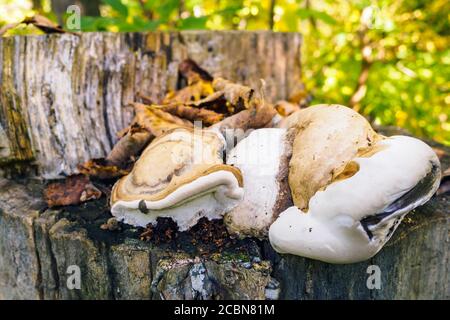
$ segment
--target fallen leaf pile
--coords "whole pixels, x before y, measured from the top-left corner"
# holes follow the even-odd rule
[[[188,59],[180,63],[179,70],[181,77],[187,85],[178,91],[170,92],[158,103],[153,103],[150,98],[140,93],[136,94],[140,101],[132,103],[135,112],[135,116],[130,125],[119,133],[118,141],[106,158],[93,159],[78,166],[80,172],[93,178],[100,179],[113,179],[127,174],[142,151],[152,140],[169,130],[182,127],[187,128],[193,128],[195,122],[200,121],[204,127],[215,126],[222,130],[238,126],[243,129],[263,127],[271,121],[276,112],[272,105],[264,103],[256,96],[253,89],[221,78],[214,78],[207,72],[199,67],[194,61]]]

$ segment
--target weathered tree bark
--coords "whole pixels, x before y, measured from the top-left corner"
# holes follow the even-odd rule
[[[301,38],[299,34],[287,33],[253,32],[246,33],[230,32],[175,32],[171,33],[132,33],[122,34],[100,33],[84,33],[80,37],[72,35],[57,35],[1,38],[0,43],[0,163],[9,164],[10,170],[36,170],[42,176],[49,178],[72,173],[77,164],[91,158],[105,156],[117,139],[116,134],[131,122],[133,110],[126,105],[137,100],[138,92],[157,101],[169,90],[175,89],[179,80],[177,69],[178,63],[189,56],[210,72],[258,88],[261,79],[265,79],[267,99],[273,100],[288,96],[301,86],[300,54]]]
[[[0,179],[0,298],[43,299],[207,299],[215,298],[248,299],[283,298],[289,299],[340,298],[374,299],[379,298],[449,298],[449,278],[448,217],[450,200],[445,194],[432,199],[429,203],[410,214],[384,249],[370,261],[349,265],[331,265],[289,255],[277,255],[266,241],[245,240],[223,251],[204,255],[191,250],[189,246],[174,247],[139,241],[139,230],[129,227],[116,231],[101,230],[100,226],[110,217],[105,199],[59,209],[46,209],[42,199],[43,178],[72,173],[77,163],[106,154],[116,140],[115,134],[129,123],[133,112],[124,106],[136,99],[138,91],[157,100],[168,90],[176,88],[178,82],[177,65],[185,57],[193,58],[212,73],[258,87],[260,78],[265,79],[267,100],[284,99],[301,86],[299,58],[301,39],[298,34],[219,32],[183,32],[178,33],[120,34],[84,34],[80,37],[64,35],[0,39],[0,167],[10,179]],[[381,273],[381,290],[371,290],[366,286],[368,265],[379,265]],[[70,290],[70,266],[79,266],[81,273],[81,288]],[[450,165],[449,150],[439,145],[448,154],[442,160],[445,169]],[[28,175],[19,180],[17,173]]]

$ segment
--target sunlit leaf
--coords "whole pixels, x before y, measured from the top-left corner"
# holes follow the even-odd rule
[[[123,4],[121,0],[102,0],[104,3],[108,5],[121,16],[125,17],[128,16],[128,8],[127,6]]]
[[[208,18],[207,16],[197,17],[192,17],[192,16],[181,20],[179,20],[179,24],[177,25],[180,30],[188,30],[201,29],[205,29]]]
[[[301,18],[305,19],[309,18],[313,18],[321,20],[326,23],[332,25],[336,24],[337,22],[335,19],[326,13],[321,11],[314,10],[312,9],[301,8],[297,10],[297,15]]]
[[[169,20],[170,16],[177,10],[180,4],[180,0],[164,0],[166,1],[161,1],[155,9],[158,13],[160,18],[160,20],[165,21]]]

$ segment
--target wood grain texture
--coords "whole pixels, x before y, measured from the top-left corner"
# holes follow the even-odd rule
[[[105,156],[117,140],[116,134],[131,122],[133,111],[127,105],[136,100],[139,92],[157,101],[162,98],[167,91],[176,89],[180,81],[177,69],[179,62],[188,57],[198,61],[201,66],[212,73],[256,88],[260,88],[260,78],[265,80],[267,100],[284,99],[302,86],[300,60],[301,35],[294,33],[248,32],[196,32],[154,33],[84,33],[79,37],[71,35],[18,36],[0,39],[0,165],[8,174],[8,166],[21,167],[22,171],[27,170],[46,178],[73,173],[78,163],[94,158]]]

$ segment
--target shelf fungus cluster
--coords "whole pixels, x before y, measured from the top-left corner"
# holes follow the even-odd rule
[[[264,90],[257,92],[249,87],[210,75],[190,59],[180,62],[179,71],[188,86],[168,94],[158,103],[140,93],[133,104],[135,115],[131,125],[118,133],[118,141],[105,158],[92,159],[78,166],[80,174],[70,177],[63,183],[58,182],[47,185],[44,195],[49,207],[72,205],[107,195],[111,180],[119,178],[112,188],[110,199],[111,213],[119,221],[139,227],[155,226],[160,218],[171,218],[180,231],[202,228],[198,221],[223,219],[228,235],[234,238],[250,237],[269,240],[275,251],[333,263],[353,263],[369,259],[382,249],[408,212],[428,201],[438,190],[442,174],[439,160],[433,149],[420,140],[406,136],[383,136],[374,131],[366,119],[352,109],[339,105],[317,105],[308,107],[304,92],[294,94],[287,100],[272,104],[264,100]],[[101,180],[106,181],[102,188],[94,186]]]
[[[352,263],[368,259],[377,253],[389,239],[407,213],[428,201],[438,188],[441,173],[439,160],[433,150],[421,140],[405,136],[386,137],[376,133],[366,119],[351,109],[338,105],[318,105],[296,111],[289,116],[281,117],[267,112],[264,121],[250,127],[260,127],[248,134],[233,148],[227,147],[223,128],[249,126],[250,121],[234,121],[226,118],[209,129],[199,130],[188,128],[172,130],[157,138],[146,148],[130,173],[117,182],[112,191],[112,213],[124,222],[139,226],[155,223],[157,217],[171,217],[182,231],[191,228],[202,216],[211,219],[223,218],[230,234],[239,237],[268,238],[276,252],[292,254],[331,263]],[[201,160],[195,160],[195,145],[202,147]],[[232,149],[224,156],[222,151]]]
[[[157,223],[157,217],[169,217],[177,224],[180,231],[188,230],[204,217],[208,219],[223,219],[229,234],[234,237],[268,238],[272,246],[277,252],[297,255],[330,263],[353,263],[371,258],[385,245],[407,213],[428,201],[437,190],[441,175],[440,163],[434,151],[421,140],[405,136],[385,137],[375,132],[365,118],[350,108],[338,105],[322,105],[300,108],[300,103],[285,102],[272,105],[264,101],[262,92],[258,94],[248,87],[209,75],[189,60],[181,64],[180,71],[187,80],[188,86],[174,93],[169,93],[160,105],[135,104],[136,116],[134,122],[105,161],[111,166],[129,162],[139,155],[130,172],[115,183],[111,196],[111,212],[120,221],[142,227]],[[208,127],[198,128],[194,121],[203,121]]]

